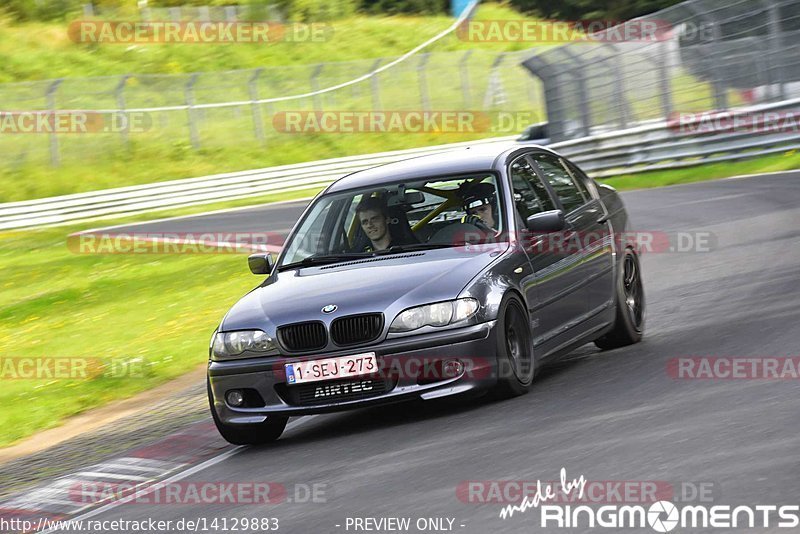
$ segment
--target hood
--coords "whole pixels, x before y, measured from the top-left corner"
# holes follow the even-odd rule
[[[442,249],[407,253],[337,264],[310,267],[278,273],[268,278],[264,285],[254,290],[234,305],[223,321],[222,330],[261,329],[273,336],[278,326],[298,322],[318,320],[328,324],[335,318],[359,313],[384,312],[387,326],[398,312],[409,307],[456,298],[469,282],[500,255],[496,246],[484,252],[467,252],[462,249]],[[336,305],[336,312],[326,314],[320,310],[327,305]]]

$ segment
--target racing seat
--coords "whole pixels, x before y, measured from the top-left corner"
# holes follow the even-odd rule
[[[394,245],[403,245],[416,244],[420,242],[411,229],[404,206],[399,204],[387,207],[387,213],[390,220],[388,227]],[[351,250],[355,252],[364,250],[371,243],[359,224],[356,230],[356,232]]]

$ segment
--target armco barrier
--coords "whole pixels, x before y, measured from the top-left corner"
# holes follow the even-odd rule
[[[515,137],[502,137],[482,140],[310,162],[255,170],[24,201],[0,204],[0,230],[67,224],[92,219],[105,219],[140,213],[260,196],[270,192],[286,192],[324,186],[351,172],[412,157],[439,153],[468,146],[510,143]],[[598,178],[624,173],[680,168],[713,162],[730,161],[800,149],[800,134],[790,131],[775,133],[751,131],[708,133],[680,133],[665,121],[655,121],[626,130],[601,133],[579,139],[548,145],[571,158],[590,174]],[[773,112],[792,112],[800,108],[800,99],[728,111],[734,114]]]

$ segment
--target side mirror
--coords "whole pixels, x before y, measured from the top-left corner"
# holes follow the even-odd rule
[[[526,226],[531,232],[544,234],[545,233],[551,233],[560,231],[565,228],[565,219],[562,210],[553,210],[535,214],[528,217],[526,221]]]
[[[256,254],[251,254],[248,258],[248,263],[251,273],[259,275],[270,274],[274,266],[274,262],[271,254],[266,253],[258,253]]]

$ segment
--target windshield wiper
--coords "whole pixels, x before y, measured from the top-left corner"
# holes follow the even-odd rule
[[[349,253],[347,254],[315,255],[307,257],[302,260],[279,266],[277,270],[279,272],[292,269],[316,265],[321,265],[347,261],[358,258],[369,257],[373,255],[372,253]]]

